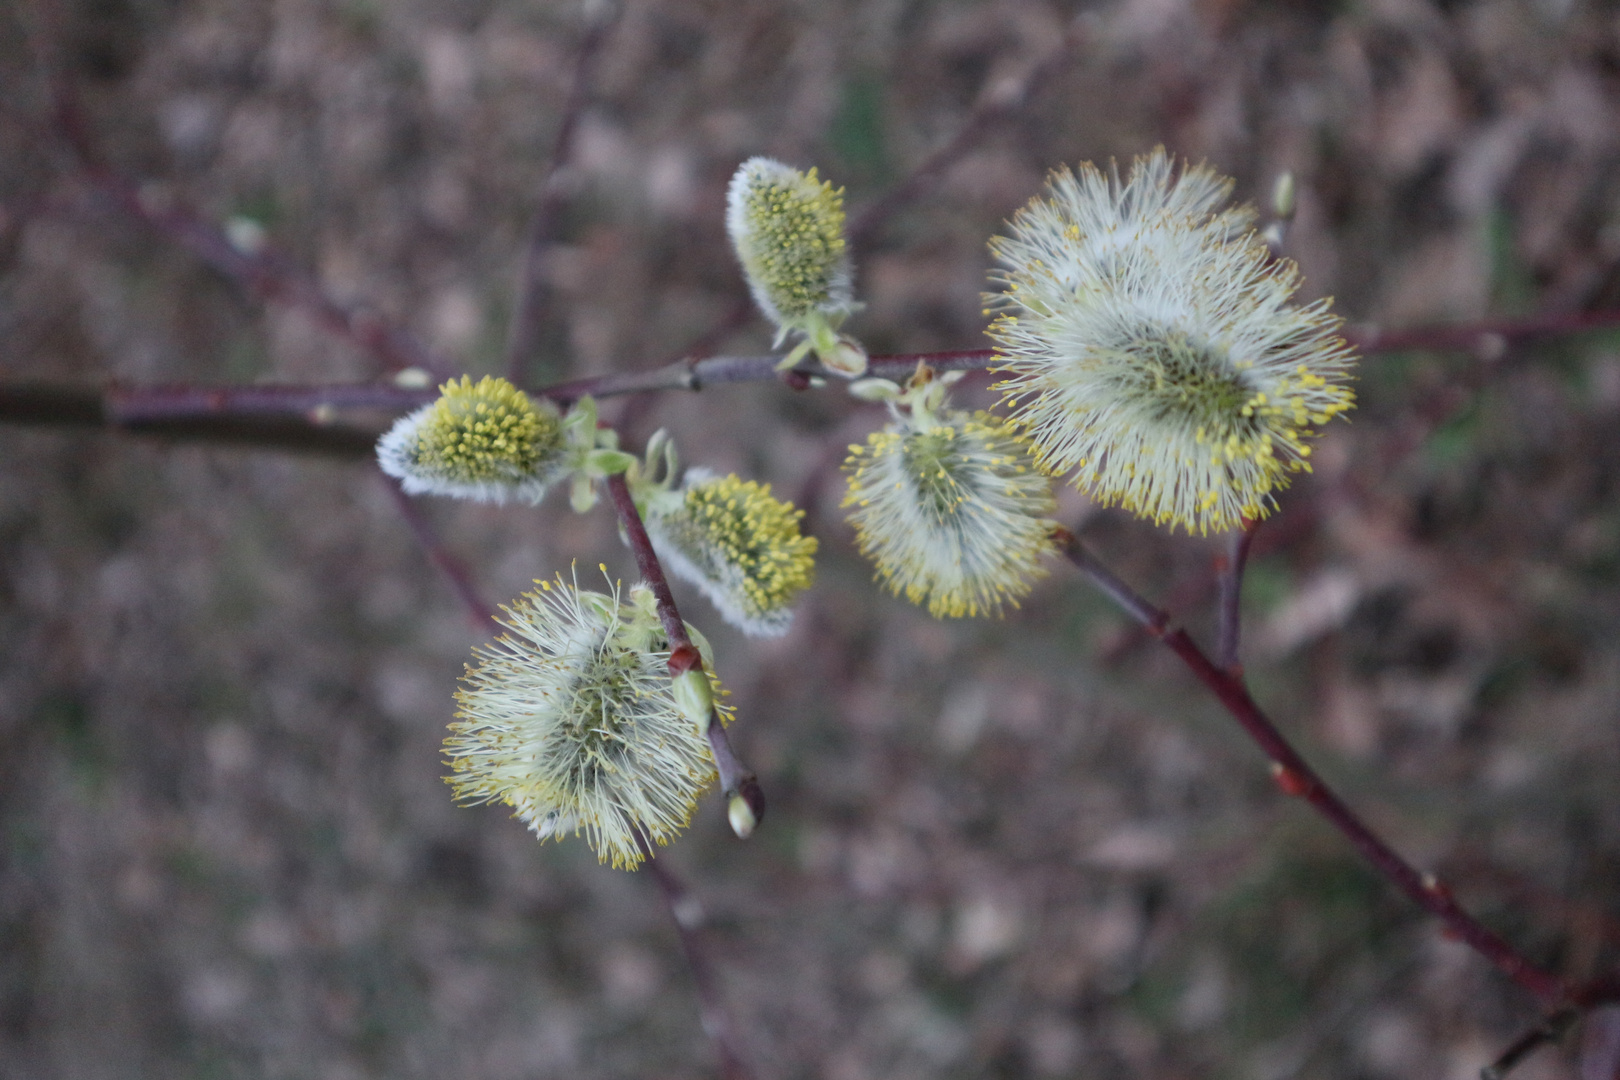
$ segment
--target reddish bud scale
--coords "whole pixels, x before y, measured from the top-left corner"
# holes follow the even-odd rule
[[[701,666],[701,657],[697,648],[688,643],[677,646],[672,650],[667,665],[671,677],[677,677]]]
[[[1310,790],[1311,786],[1309,781],[1298,772],[1274,761],[1271,768],[1272,776],[1278,788],[1286,795],[1293,797],[1304,797]]]
[[[1432,874],[1423,874],[1422,885],[1425,891],[1448,905],[1454,904],[1454,895],[1448,886],[1442,882]]]

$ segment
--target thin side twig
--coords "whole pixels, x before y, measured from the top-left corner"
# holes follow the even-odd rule
[[[443,379],[454,367],[408,332],[363,309],[336,301],[314,277],[269,246],[249,251],[232,242],[224,230],[171,199],[153,196],[109,165],[93,134],[75,83],[55,51],[61,36],[61,14],[50,0],[37,6],[45,37],[39,49],[51,97],[51,124],[48,128],[8,108],[0,112],[42,143],[53,140],[64,149],[65,162],[104,200],[185,249],[251,295],[301,311],[318,326],[356,346],[392,372],[415,366]]]
[[[528,233],[514,311],[508,334],[505,366],[509,380],[518,386],[526,385],[525,371],[546,323],[553,313],[552,293],[547,280],[547,257],[556,238],[572,181],[572,160],[577,132],[602,47],[621,11],[617,3],[608,2],[587,7],[588,25],[577,52],[573,78],[558,127],[546,176],[542,184]]]
[[[494,612],[478,593],[470,572],[465,565],[445,548],[436,531],[411,497],[404,492],[396,479],[378,474],[387,486],[401,514],[430,561],[445,577],[462,603],[474,625],[481,630],[487,629],[489,624],[496,619]]]
[[[1620,308],[1587,312],[1553,312],[1523,318],[1482,320],[1468,323],[1423,326],[1389,331],[1371,325],[1349,326],[1344,329],[1345,338],[1365,355],[1406,351],[1460,351],[1490,354],[1499,350],[1501,346],[1535,338],[1620,328]]]
[[[1084,547],[1073,533],[1060,528],[1055,536],[1065,557],[1172,651],[1233,717],[1270,760],[1279,788],[1306,801],[1363,854],[1378,872],[1419,905],[1441,920],[1451,934],[1471,947],[1544,1005],[1563,1004],[1570,994],[1562,979],[1538,966],[1460,907],[1447,887],[1433,875],[1419,872],[1363,821],[1327,784],[1296,750],[1253,699],[1241,678],[1217,666],[1182,629],[1170,627],[1170,615],[1140,596]]]
[[[869,247],[879,231],[897,211],[924,195],[989,134],[1004,127],[1007,121],[1070,63],[1083,40],[1083,16],[1072,19],[1058,45],[1022,77],[990,88],[951,139],[923,160],[905,179],[859,212],[846,230],[850,248],[858,251]]]
[[[1241,675],[1240,646],[1242,581],[1259,521],[1245,519],[1228,539],[1228,549],[1218,560],[1218,641],[1217,656],[1219,666],[1235,676]]]
[[[678,877],[664,865],[650,846],[644,845],[646,860],[644,865],[657,884],[678,935],[692,978],[698,1000],[702,1027],[714,1046],[719,1059],[722,1080],[749,1080],[751,1074],[738,1051],[732,1023],[721,994],[714,965],[706,949],[700,932],[703,918],[701,905],[692,897]]]
[[[1581,1016],[1580,1009],[1570,1006],[1557,1010],[1544,1018],[1518,1038],[1491,1064],[1481,1069],[1481,1080],[1501,1080],[1531,1054],[1542,1046],[1559,1041]]]

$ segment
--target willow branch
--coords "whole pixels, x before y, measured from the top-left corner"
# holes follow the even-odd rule
[[[847,230],[849,245],[856,250],[868,248],[878,232],[897,211],[928,192],[979,143],[991,133],[1005,128],[1009,120],[1070,63],[1083,40],[1082,20],[1077,17],[1070,22],[1058,45],[1021,78],[1003,83],[989,90],[950,140],[926,158],[900,183],[858,213]]]
[[[676,676],[703,668],[702,656],[692,642],[678,611],[672,592],[624,477],[620,474],[607,478],[607,488],[642,577],[653,593],[659,617],[670,645],[670,674]],[[755,776],[735,755],[719,716],[711,711],[707,735],[715,760],[722,788],[727,797],[741,795],[753,811],[755,823],[762,821],[765,807],[762,790]]]
[[[34,423],[82,423],[87,409],[108,424],[129,425],[167,420],[208,418],[222,421],[257,416],[305,416],[319,422],[333,410],[356,409],[404,412],[435,400],[437,391],[388,381],[344,384],[252,385],[169,384],[146,386],[112,385],[100,392],[42,384],[0,385],[0,420],[8,419],[7,410],[27,412]],[[600,398],[674,390],[697,391],[716,385],[777,379],[777,355],[762,355],[682,361],[654,370],[576,380],[533,391],[534,395],[565,405],[587,395]],[[900,354],[874,357],[870,373],[902,382],[922,360],[937,370],[970,370],[985,366],[993,355],[991,349],[937,353]],[[837,378],[812,361],[798,366],[795,370],[808,377]]]
[[[1252,698],[1241,677],[1214,664],[1182,629],[1170,627],[1170,615],[1140,596],[1096,558],[1068,530],[1060,529],[1055,535],[1065,556],[1124,610],[1171,650],[1233,717],[1270,760],[1280,788],[1303,799],[1356,847],[1378,872],[1419,905],[1441,920],[1454,936],[1464,942],[1544,1004],[1560,1004],[1569,997],[1567,986],[1556,976],[1538,966],[1460,907],[1447,887],[1433,875],[1419,872],[1366,824],[1327,784],[1293,747]]]
[[[525,385],[524,370],[547,322],[553,317],[552,293],[547,280],[547,258],[557,237],[572,178],[571,163],[579,124],[602,47],[618,17],[620,7],[613,3],[603,3],[596,12],[587,12],[589,22],[576,54],[574,74],[553,145],[548,172],[542,184],[528,234],[516,305],[509,331],[506,354],[507,378],[517,385]]]
[[[112,384],[102,394],[104,412],[111,422],[124,425],[196,417],[228,418],[273,415],[304,415],[317,419],[334,409],[367,409],[401,412],[427,404],[438,397],[435,389],[399,386],[393,383],[361,383],[355,384],[297,385],[216,385],[174,384],[139,387]],[[8,388],[0,388],[0,402],[10,392]]]
[[[700,1022],[719,1055],[722,1080],[748,1080],[751,1074],[737,1050],[735,1032],[721,995],[714,966],[700,936],[703,916],[701,906],[687,891],[678,877],[664,865],[649,846],[643,846],[648,858],[644,864],[657,883],[676,930],[691,973],[700,1008]]]
[[[1245,519],[1239,529],[1233,531],[1228,542],[1228,551],[1219,558],[1218,565],[1219,600],[1218,605],[1218,644],[1217,655],[1219,666],[1234,675],[1242,674],[1239,650],[1241,630],[1241,602],[1242,582],[1258,521]]]
[[[1488,355],[1502,346],[1536,338],[1558,336],[1620,327],[1620,309],[1611,308],[1593,312],[1554,312],[1524,318],[1484,320],[1470,323],[1425,326],[1387,331],[1372,325],[1349,326],[1344,329],[1345,338],[1365,355],[1417,350],[1478,352]]]
[[[455,367],[405,330],[361,308],[344,304],[333,298],[315,278],[271,247],[249,250],[233,242],[222,229],[169,198],[151,195],[113,168],[99,149],[74,82],[54,49],[61,37],[60,14],[52,2],[38,6],[48,41],[42,44],[42,58],[51,92],[51,124],[48,128],[7,108],[2,114],[39,142],[54,141],[65,150],[64,160],[102,199],[184,249],[253,296],[301,311],[320,327],[361,349],[390,371],[416,367],[445,378]]]
[[[434,399],[432,390],[383,383],[308,386],[116,386],[108,390],[101,409],[107,424],[131,425],[149,421],[210,417],[223,422],[246,415],[312,414],[324,409],[367,408],[402,412]],[[561,383],[533,392],[564,405],[588,394],[599,398],[672,391],[696,392],[715,385],[778,380],[777,354],[686,359],[651,370],[607,375]],[[1620,308],[1602,312],[1419,329],[1385,334],[1364,329],[1347,331],[1347,336],[1366,354],[1421,348],[1478,350],[1482,341],[1508,340],[1620,327]],[[929,353],[890,354],[872,358],[869,374],[902,382],[921,360],[939,371],[982,369],[994,365],[995,350],[979,349]],[[0,421],[12,419],[19,408],[28,412],[32,423],[82,424],[84,419],[73,409],[53,413],[41,396],[43,389],[66,400],[76,392],[55,388],[0,386]],[[793,369],[800,377],[838,379],[811,359]],[[225,436],[233,441],[250,442],[254,439]]]
[[[481,630],[487,629],[489,623],[496,620],[494,612],[479,594],[467,567],[444,546],[436,531],[413,499],[403,491],[398,481],[390,477],[382,476],[401,514],[430,561],[442,574],[452,587],[476,627]]]
[[[1560,1040],[1581,1016],[1580,1010],[1571,1006],[1558,1009],[1544,1018],[1518,1038],[1491,1064],[1481,1070],[1481,1080],[1501,1080],[1531,1054],[1540,1047]]]
[[[125,423],[111,416],[103,393],[93,390],[45,384],[24,384],[0,388],[0,424],[94,430],[111,430],[172,442],[205,443],[254,449],[318,454],[342,459],[361,460],[374,456],[377,432],[310,417],[289,415],[217,416],[194,414]]]
[[[86,165],[86,175],[109,202],[168,238],[255,297],[299,311],[324,330],[358,348],[391,372],[417,367],[443,379],[456,367],[407,331],[362,308],[340,303],[311,275],[271,248],[249,251],[233,243],[220,228],[186,208],[144,195],[138,187],[102,168]]]

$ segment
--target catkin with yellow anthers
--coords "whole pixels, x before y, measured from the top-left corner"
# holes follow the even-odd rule
[[[835,322],[853,309],[851,272],[844,235],[843,191],[819,179],[814,167],[806,174],[771,159],[756,157],[744,163],[734,176],[728,194],[727,229],[760,310],[781,327],[808,330],[812,318],[831,316]]]
[[[848,487],[844,501],[862,553],[874,561],[879,578],[895,593],[924,606],[936,617],[996,615],[1030,591],[1033,580],[1045,572],[1039,558],[1052,549],[1054,500],[1049,479],[1033,466],[1028,444],[1006,421],[988,414],[945,411],[923,426],[903,418],[851,449],[844,466]]]
[[[689,474],[678,501],[655,500],[649,507],[646,524],[656,551],[671,572],[701,589],[727,621],[752,636],[777,636],[786,632],[791,622],[792,605],[812,581],[817,539],[800,534],[803,511],[773,497],[769,486],[730,475],[716,478],[695,470]]]
[[[454,772],[448,779],[458,800],[506,803],[543,840],[582,833],[603,862],[632,869],[645,858],[638,836],[662,846],[688,824],[698,795],[715,779],[715,767],[704,731],[677,703],[668,671],[668,643],[645,586],[637,586],[623,603],[616,587],[608,594],[582,590],[558,577],[503,609],[508,633],[476,651],[456,698],[461,706],[445,745]],[[704,656],[716,702],[726,696],[713,672],[712,657]],[[730,720],[730,706],[714,705],[723,722]]]
[[[1162,149],[1134,163],[1127,180],[1088,165],[1054,174],[1047,192],[1015,215],[1009,236],[992,239],[991,250],[1004,267],[991,277],[1003,290],[987,299],[999,316],[989,329],[1008,379],[999,385],[1015,422],[1031,437],[1041,467],[1069,477],[1101,503],[1118,505],[1157,523],[1203,533],[1267,515],[1294,472],[1305,471],[1317,426],[1350,409],[1353,354],[1325,300],[1301,306],[1289,303],[1301,280],[1294,263],[1274,258],[1253,228],[1253,210],[1223,207],[1232,184],[1204,166],[1180,166]]]
[[[443,384],[438,400],[400,419],[378,443],[378,460],[383,471],[399,479],[407,492],[445,495],[500,503],[512,498],[538,504],[548,486],[567,471],[566,441],[561,415],[551,402],[532,399],[506,380],[486,376],[475,384],[466,376]]]

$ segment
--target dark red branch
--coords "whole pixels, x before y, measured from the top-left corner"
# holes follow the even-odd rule
[[[681,882],[663,863],[650,848],[643,845],[647,858],[644,865],[657,883],[676,930],[691,973],[700,1008],[700,1022],[719,1055],[721,1080],[749,1080],[751,1074],[737,1050],[735,1034],[721,994],[715,969],[701,938],[702,910]]]
[[[1083,39],[1080,19],[1070,23],[1059,44],[1020,80],[993,87],[981,96],[980,102],[949,141],[924,160],[899,184],[860,211],[848,227],[847,234],[850,247],[858,252],[870,246],[877,233],[897,211],[927,193],[959,162],[991,133],[1006,128],[1010,119],[1071,62]]]
[[[624,476],[620,474],[607,478],[606,486],[643,580],[652,591],[662,625],[670,644],[672,677],[690,670],[702,670],[701,656],[692,642],[678,611],[673,595]],[[754,774],[736,757],[719,717],[711,713],[707,734],[714,755],[722,789],[728,798],[740,794],[748,802],[756,823],[763,820],[765,806],[762,791]]]
[[[1418,350],[1479,352],[1489,356],[1503,345],[1540,337],[1556,336],[1620,327],[1620,308],[1590,312],[1557,312],[1517,319],[1501,319],[1385,331],[1375,326],[1349,326],[1344,329],[1345,338],[1365,355]]]
[[[416,408],[438,398],[436,388],[403,387],[390,383],[318,385],[215,385],[177,384],[137,387],[112,384],[102,394],[106,416],[115,423],[128,424],[205,416],[217,418],[296,414],[318,418],[330,409],[371,409],[395,412]],[[9,391],[0,387],[0,398]]]
[[[1182,629],[1170,629],[1170,616],[1140,596],[1091,554],[1071,532],[1060,530],[1057,537],[1066,557],[1111,598],[1169,648],[1228,711],[1270,760],[1280,788],[1303,799],[1347,838],[1380,873],[1416,903],[1443,921],[1447,929],[1544,1004],[1554,1005],[1566,1002],[1570,991],[1558,977],[1536,966],[1506,941],[1463,910],[1446,887],[1432,875],[1420,873],[1385,842],[1325,783],[1252,699],[1240,676],[1216,666]]]
[[[496,618],[493,610],[483,601],[466,566],[445,548],[433,527],[411,497],[404,492],[397,481],[391,477],[382,477],[403,517],[431,563],[443,574],[462,603],[476,628],[482,631]]]
[[[1560,1040],[1580,1017],[1581,1011],[1573,1007],[1566,1007],[1557,1010],[1541,1020],[1517,1039],[1490,1065],[1481,1070],[1481,1080],[1501,1080],[1539,1047]]]
[[[177,244],[257,298],[299,310],[321,328],[360,349],[390,372],[415,367],[442,379],[457,367],[408,333],[363,308],[342,304],[328,294],[317,280],[272,248],[249,252],[232,243],[221,229],[184,207],[147,197],[134,184],[91,162],[83,164],[84,175],[108,201]]]
[[[1245,520],[1239,529],[1233,531],[1228,540],[1228,550],[1218,560],[1218,663],[1222,668],[1236,676],[1242,674],[1239,652],[1241,629],[1241,602],[1242,582],[1255,533],[1259,524],[1258,520]]]

